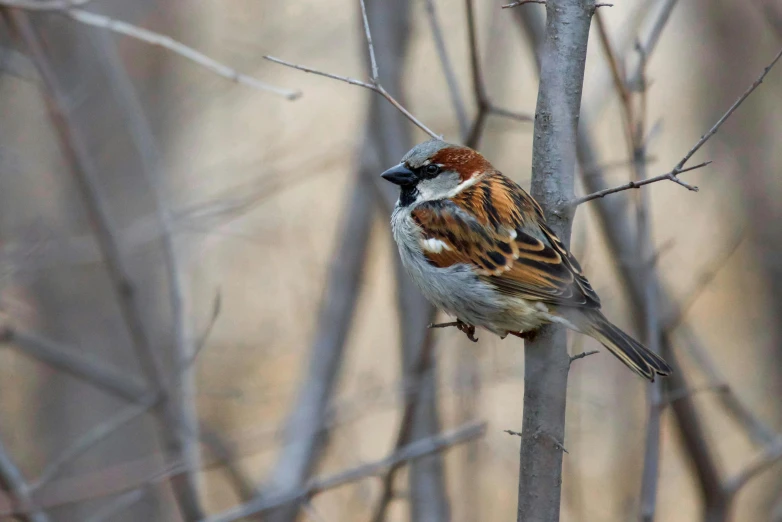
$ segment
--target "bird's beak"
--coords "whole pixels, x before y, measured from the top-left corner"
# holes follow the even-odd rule
[[[395,166],[381,174],[383,178],[390,182],[400,186],[413,185],[418,181],[414,172],[404,166],[401,162],[399,165]]]

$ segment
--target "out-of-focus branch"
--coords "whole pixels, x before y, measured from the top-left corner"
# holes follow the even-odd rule
[[[469,124],[465,105],[461,95],[456,74],[449,56],[439,19],[436,11],[435,0],[426,0],[426,10],[439,60],[441,64],[446,80],[449,92],[456,116],[461,136],[467,135]]]
[[[723,488],[727,496],[732,500],[740,490],[755,477],[777,463],[782,459],[782,436],[775,441],[767,446],[763,453],[753,460],[742,470],[732,477],[725,481]]]
[[[400,266],[398,256],[394,254],[396,273],[402,371],[405,392],[403,411],[395,442],[396,450],[417,439],[432,436],[439,431],[434,357],[431,357],[432,338],[426,327],[434,310],[415,287]],[[384,81],[394,93],[402,93],[402,76],[409,37],[409,2],[390,3],[373,0],[369,5],[369,19],[376,28],[380,66],[386,76]],[[423,522],[450,519],[441,456],[433,455],[410,464],[409,481],[411,493],[409,507],[411,520]],[[385,165],[397,162],[410,146],[409,128],[382,103],[375,103],[373,110],[371,135],[380,158]],[[391,467],[383,477],[380,496],[373,514],[373,520],[382,520],[392,496],[395,475],[403,463]],[[386,213],[390,213],[398,194],[375,174],[371,174],[375,183],[383,183],[378,189],[379,200]]]
[[[473,0],[465,0],[468,39],[470,55],[471,78],[477,109],[477,113],[468,132],[462,136],[465,145],[472,148],[477,148],[484,130],[487,117],[492,114],[523,122],[533,122],[534,118],[530,115],[522,114],[500,108],[493,104],[486,89],[484,76],[481,67]]]
[[[20,513],[19,518],[22,522],[49,522],[49,517],[45,512],[36,507],[31,494],[32,490],[24,478],[21,472],[11,459],[1,440],[0,442],[0,485],[4,489],[9,492],[14,503],[14,510],[18,513]]]
[[[427,373],[432,371],[432,358],[433,340],[431,334],[427,333],[426,338],[420,348],[417,360],[411,368],[405,369],[404,404],[403,412],[394,446],[397,450],[410,442],[413,432],[415,417],[420,404],[425,393],[422,389],[426,384],[425,380]],[[393,498],[393,487],[396,474],[405,463],[401,462],[389,467],[387,471],[382,478],[381,491],[377,505],[371,518],[372,522],[382,522],[385,517],[386,511]],[[400,295],[400,303],[404,299],[405,295]],[[405,287],[399,289],[400,293],[405,292]],[[429,314],[423,316],[428,318]]]
[[[348,77],[333,74],[320,71],[307,67],[282,60],[278,58],[266,55],[264,58],[275,63],[310,73],[341,81],[371,90],[381,95],[398,110],[404,114],[407,118],[427,134],[434,138],[440,138],[440,136],[426,126],[398,102],[394,97],[389,94],[381,84],[372,82],[365,82]]]
[[[630,157],[632,161],[635,181],[646,179],[646,94],[645,57],[641,56],[642,70],[642,79],[640,91],[640,109],[636,109],[634,97],[627,88],[616,53],[612,45],[601,14],[597,11],[595,18],[602,47],[608,61],[614,82],[616,93],[621,103],[621,111]],[[649,262],[655,255],[652,237],[652,228],[648,213],[648,192],[640,192],[638,198],[636,212],[637,236],[638,240],[637,265],[647,282],[644,289],[642,314],[643,314],[646,345],[652,352],[659,354],[661,332],[655,281],[655,263]],[[647,420],[643,470],[641,480],[640,503],[640,521],[645,522],[653,522],[655,515],[659,471],[662,383],[658,380],[650,385],[647,397]],[[639,44],[638,52],[643,53]]]
[[[308,477],[321,454],[325,442],[327,413],[342,367],[346,340],[351,326],[360,289],[361,276],[365,265],[372,222],[373,198],[368,176],[380,170],[376,162],[365,151],[360,157],[361,164],[354,179],[353,195],[348,200],[325,289],[308,361],[308,367],[294,406],[287,418],[284,434],[284,444],[274,471],[264,487],[264,495],[286,493],[300,488]],[[273,520],[289,520],[295,518],[297,505],[273,514]]]
[[[173,326],[174,361],[181,369],[171,399],[179,411],[180,421],[185,424],[184,430],[192,435],[182,440],[182,455],[188,471],[183,475],[193,490],[198,490],[198,471],[201,467],[198,440],[198,415],[196,403],[196,376],[194,364],[188,364],[196,358],[196,340],[192,331],[190,303],[187,280],[187,264],[177,248],[172,214],[169,209],[159,178],[160,153],[144,109],[138,97],[136,90],[116,49],[116,44],[108,31],[99,31],[98,56],[105,70],[116,101],[124,115],[128,130],[139,158],[142,172],[153,198],[153,213],[162,232],[162,247]]]
[[[158,396],[149,393],[142,401],[127,406],[86,433],[69,446],[59,455],[50,461],[31,486],[35,490],[39,490],[45,486],[60,473],[64,466],[71,462],[79,456],[105,439],[127,424],[150,410],[158,401]]]
[[[94,232],[131,342],[146,378],[156,392],[164,394],[168,388],[159,355],[150,342],[142,318],[134,287],[126,263],[121,254],[114,228],[106,202],[100,191],[96,169],[79,129],[72,124],[69,105],[57,77],[52,69],[42,43],[25,13],[11,8],[11,20],[30,52],[31,57],[37,66],[47,92],[46,98],[52,123],[58,136],[62,152],[69,166],[77,188],[81,195]],[[183,453],[188,435],[176,428],[179,424],[178,413],[168,396],[164,396],[160,410],[161,429],[168,450],[179,458]],[[185,475],[172,478],[172,485],[184,516],[191,521],[203,516],[199,495],[196,487]]]
[[[43,11],[55,11],[64,10],[72,8],[81,7],[91,2],[93,0],[7,0],[2,0],[2,5],[30,10]]]
[[[649,10],[647,14],[651,17],[645,25],[650,28],[645,36],[639,35],[632,39],[633,44],[640,42],[641,52],[647,61],[654,51],[662,33],[678,0],[663,0],[659,8]],[[610,75],[602,77],[593,91],[596,95],[590,102],[584,106],[584,116],[591,121],[596,121],[610,97],[605,94],[610,92],[608,82],[613,81]],[[641,72],[641,64],[638,54],[634,52],[634,45],[626,51],[621,52],[617,58],[619,63],[625,63],[629,62],[635,64],[628,67],[626,76],[630,79],[627,87],[633,91],[638,85]]]
[[[507,4],[501,6],[502,9],[518,7],[519,6],[527,4],[546,4],[546,0],[519,0],[511,3]]]
[[[17,0],[0,0],[0,6],[38,10],[46,10],[56,12],[85,25],[100,28],[144,42],[148,44],[166,49],[192,62],[197,64],[226,79],[259,90],[269,92],[282,96],[289,100],[295,100],[301,96],[301,92],[282,88],[274,86],[242,73],[206,55],[167,36],[116,19],[81,9],[73,8],[74,5],[80,5],[87,2],[80,0],[56,2],[29,2]]]
[[[11,343],[20,348],[23,353],[58,370],[73,376],[121,399],[139,404],[145,404],[148,394],[146,387],[132,376],[113,368],[83,356],[74,350],[34,333],[17,330],[9,325],[0,325],[0,343]],[[243,472],[233,464],[236,459],[232,448],[207,426],[201,425],[199,429],[201,440],[221,465],[225,466],[227,476],[241,498],[246,499],[251,497],[253,489]],[[186,363],[193,364],[194,360]],[[181,431],[184,427],[178,426]]]
[[[677,183],[692,191],[697,191],[698,187],[687,184],[679,179],[678,175],[689,170],[693,170],[707,165],[711,162],[705,162],[689,168],[684,168],[684,164],[715,134],[721,126],[761,83],[782,56],[782,48],[761,74],[750,86],[718,120],[698,141],[685,155],[670,172],[657,176],[639,181],[629,183],[609,189],[604,189],[574,200],[571,205],[576,205],[622,191],[633,188],[637,188],[652,183],[668,179]]]
[[[145,498],[148,492],[148,488],[144,487],[138,489],[132,490],[121,494],[106,506],[98,510],[88,519],[84,522],[105,522],[116,519],[119,514],[133,505]]]
[[[691,394],[686,394],[671,402],[683,440],[697,477],[704,506],[703,520],[707,522],[724,522],[728,516],[733,495],[730,490],[742,482],[745,475],[741,474],[724,482],[713,451],[707,439],[700,417],[691,400]],[[624,215],[622,203],[617,200],[599,200],[596,205],[598,217],[615,256],[620,257],[636,249],[637,241],[629,230],[626,220],[618,218]],[[763,426],[743,405],[731,391],[729,385],[719,386],[726,391],[719,394],[727,410],[739,418],[748,414],[750,422],[741,424],[753,427],[749,430],[755,440],[764,440],[768,443],[764,457],[749,465],[745,470],[752,477],[755,469],[764,469],[776,460],[776,440],[768,442],[769,435],[765,429],[756,430],[758,425]],[[630,295],[634,308],[641,309],[644,301],[644,288],[648,281],[637,267],[627,263],[621,263],[619,269]],[[670,334],[666,334],[662,341],[663,354],[677,370],[664,382],[670,396],[685,390],[691,390],[672,350]],[[589,117],[582,117],[578,140],[580,160],[582,164],[595,165],[599,164],[589,136],[590,122]],[[670,300],[656,277],[652,277],[665,317],[677,317],[680,308]],[[779,59],[779,54],[763,74],[699,142],[694,148],[698,147],[716,131],[714,127],[718,127],[762,79],[774,63]],[[605,182],[599,169],[583,179],[585,187],[596,192],[605,188]],[[536,25],[540,22],[529,17],[524,23],[530,26],[529,34],[534,35],[540,30]],[[711,362],[705,350],[700,350],[702,359]]]
[[[542,206],[547,222],[565,244],[569,244],[573,215],[557,211],[572,198],[576,158],[576,140],[590,23],[595,8],[594,1],[548,0],[545,36],[541,53],[540,82],[536,112],[533,148],[531,194]],[[554,522],[559,520],[562,474],[562,448],[565,432],[565,410],[567,391],[567,376],[570,365],[565,331],[560,327],[544,326],[533,342],[525,341],[525,378],[518,495],[518,521]]]
[[[305,502],[320,493],[370,477],[380,476],[391,467],[403,462],[410,462],[447,449],[455,445],[463,443],[483,435],[486,428],[485,423],[470,423],[454,430],[414,442],[401,448],[388,457],[319,479],[313,480],[299,491],[268,497],[259,497],[252,501],[207,518],[201,522],[231,522],[258,513],[268,511],[287,504]]]
[[[569,205],[575,206],[616,193],[631,189],[637,189],[649,184],[661,181],[668,180],[672,181],[685,187],[692,191],[698,191],[698,187],[690,185],[680,180],[677,176],[682,173],[702,168],[710,164],[711,160],[693,166],[679,169],[675,168],[667,173],[637,181],[633,181],[614,187],[603,189],[575,199]]]

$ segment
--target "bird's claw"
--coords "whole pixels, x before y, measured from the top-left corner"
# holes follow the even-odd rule
[[[458,318],[456,321],[444,323],[435,324],[433,323],[428,325],[428,328],[437,328],[456,327],[460,331],[464,333],[470,341],[475,342],[479,341],[475,334],[475,326],[465,323]]]
[[[518,332],[507,332],[510,334],[523,339],[526,341],[530,342],[534,341],[537,335],[537,330],[528,330],[530,331]]]

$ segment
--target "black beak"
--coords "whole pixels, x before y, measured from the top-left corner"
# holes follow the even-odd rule
[[[390,182],[400,186],[410,185],[414,185],[417,183],[418,179],[414,172],[407,168],[401,162],[399,165],[395,166],[381,174],[383,178]]]

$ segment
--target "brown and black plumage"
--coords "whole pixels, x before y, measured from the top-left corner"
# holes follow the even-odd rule
[[[548,226],[537,202],[518,185],[495,169],[483,156],[471,149],[432,140],[413,149],[398,166],[384,173],[385,177],[400,185],[402,192],[393,218],[394,232],[404,264],[425,295],[436,304],[467,324],[486,328],[502,336],[533,331],[542,324],[557,322],[595,338],[634,371],[652,381],[655,374],[668,375],[672,370],[665,361],[623,332],[603,316],[599,298],[583,273],[578,262]]]

